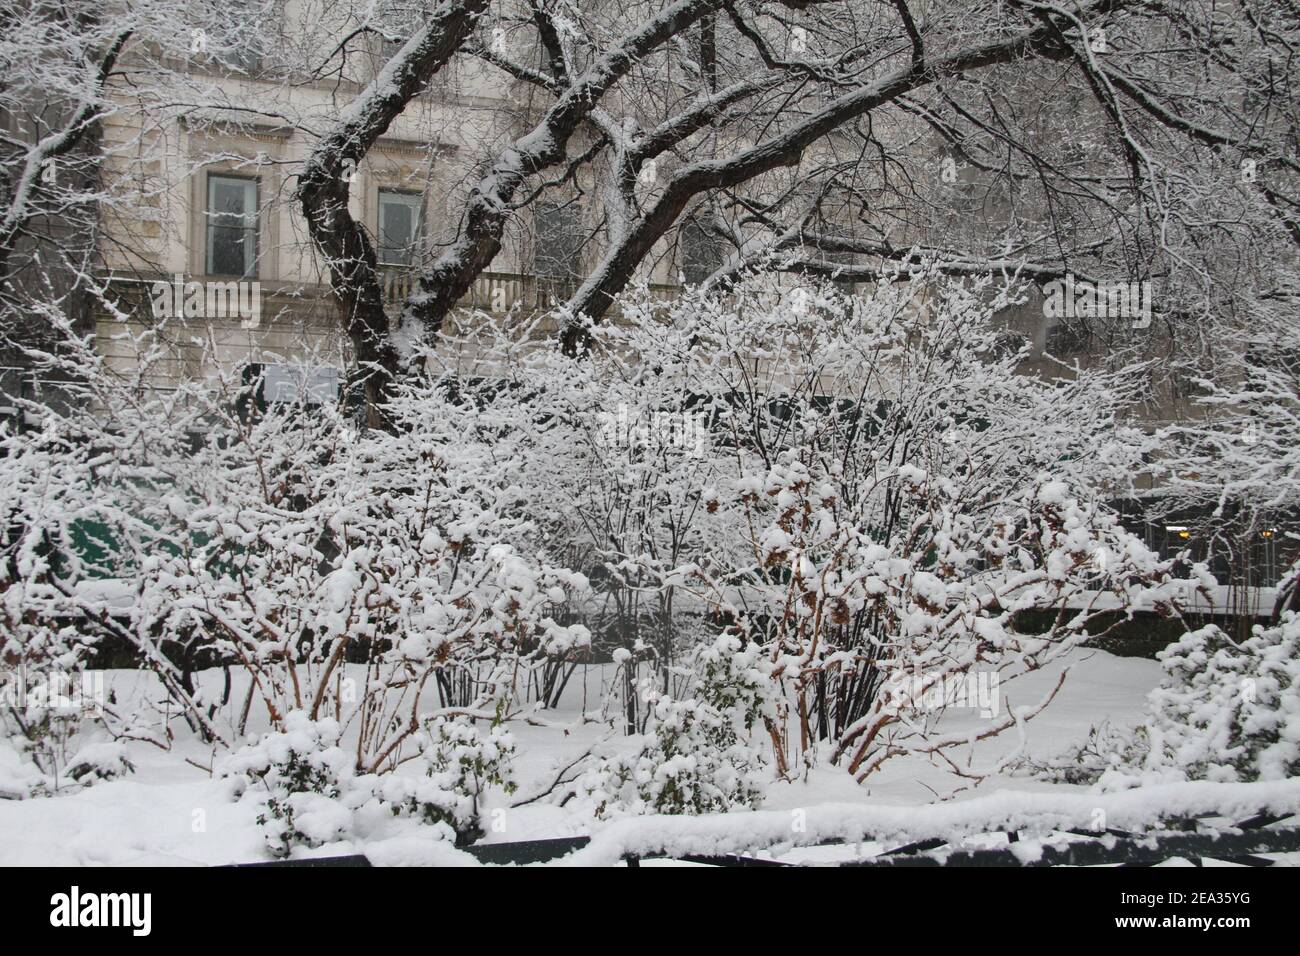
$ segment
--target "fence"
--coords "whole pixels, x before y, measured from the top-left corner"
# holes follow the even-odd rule
[[[566,277],[549,277],[514,273],[484,272],[476,277],[470,289],[458,303],[460,307],[495,313],[506,313],[518,308],[526,313],[556,308],[568,300],[577,291],[578,279]],[[391,307],[399,305],[416,289],[417,275],[410,267],[380,267],[380,283],[385,303]],[[649,290],[654,299],[668,301],[680,295],[681,289],[672,285],[652,284]]]
[[[1059,845],[1042,845],[1027,853],[1021,850],[1020,831],[1001,831],[1008,844],[1002,847],[967,849],[953,847],[943,837],[917,841],[864,858],[831,861],[821,864],[842,867],[1103,866],[1107,865],[1148,866],[1174,859],[1185,859],[1198,867],[1205,858],[1251,866],[1272,866],[1277,862],[1257,855],[1300,851],[1300,827],[1267,830],[1268,826],[1291,818],[1266,815],[1212,832],[1169,831],[1155,835],[1109,830],[1097,833],[1074,829],[1065,832],[1082,839]],[[558,860],[591,844],[588,836],[469,847],[466,851],[480,863],[492,865],[545,863]],[[718,854],[651,854],[644,856],[624,855],[620,857],[628,866],[639,866],[642,859],[665,859],[723,867],[790,867],[802,864],[740,853]],[[833,839],[815,844],[817,848],[840,847],[850,849],[853,845]]]
[[[594,835],[485,844],[464,848],[465,864],[514,865],[546,864],[639,866],[645,860],[669,860],[724,867],[836,866],[841,867],[951,867],[1148,866],[1179,858],[1198,866],[1207,859],[1254,867],[1272,866],[1278,862],[1260,854],[1300,853],[1300,779],[1276,783],[1234,784],[1171,784],[1114,794],[1001,792],[963,802],[914,807],[835,805],[792,811],[759,811],[696,817],[640,817],[609,824]],[[296,861],[295,865],[370,865],[362,856]],[[802,851],[804,859],[777,858]]]

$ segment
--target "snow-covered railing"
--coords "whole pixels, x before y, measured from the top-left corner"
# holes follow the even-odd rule
[[[1180,579],[1170,582],[1171,595],[1185,614],[1219,614],[1228,615],[1244,613],[1263,617],[1272,613],[1278,590],[1274,587],[1252,587],[1241,589],[1241,593],[1234,595],[1234,589],[1226,585],[1220,585],[1207,589],[1199,589],[1194,582]],[[1129,607],[1116,595],[1110,592],[1082,591],[1065,599],[1065,606],[1070,609],[1152,611],[1155,605],[1148,599],[1140,598]]]
[[[484,272],[476,277],[470,289],[457,305],[462,307],[496,313],[509,312],[517,307],[526,310],[555,308],[563,304],[574,294],[579,284],[577,280],[563,277],[549,277],[518,273]],[[380,283],[385,302],[391,305],[399,304],[416,289],[416,272],[408,266],[380,266]],[[649,288],[651,296],[659,300],[668,300],[680,294],[680,287],[653,283]]]
[[[602,866],[660,858],[729,865],[780,865],[779,855],[806,848],[836,846],[834,856],[811,859],[803,853],[797,863],[844,865],[1091,865],[1157,862],[1164,859],[1209,857],[1268,865],[1257,853],[1300,852],[1300,826],[1275,826],[1300,812],[1300,779],[1271,783],[1221,784],[1202,782],[1168,784],[1109,794],[1004,791],[964,801],[924,806],[832,804],[781,811],[774,810],[699,816],[651,816],[626,819],[607,824],[590,837],[477,846],[455,856],[464,864],[549,862],[561,865]]]

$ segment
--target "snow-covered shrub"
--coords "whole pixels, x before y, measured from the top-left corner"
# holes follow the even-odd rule
[[[431,383],[415,383],[391,402],[392,431],[359,431],[340,407],[275,401],[258,410],[238,372],[218,366],[213,380],[184,383],[173,393],[142,386],[165,353],[149,332],[140,342],[136,381],[125,381],[103,369],[89,345],[75,355],[76,385],[85,401],[62,410],[40,409],[42,430],[10,435],[0,466],[11,514],[8,565],[1,586],[10,611],[0,622],[6,660],[32,660],[37,652],[65,667],[79,659],[79,635],[109,636],[133,649],[195,732],[222,745],[240,739],[263,714],[278,731],[293,710],[339,721],[359,772],[384,772],[397,765],[426,712],[451,705],[471,711],[507,700],[507,718],[531,669],[580,653],[590,639],[584,627],[557,619],[584,577],[537,558],[527,493],[519,487],[514,462],[464,439],[454,399]],[[189,671],[216,664],[245,669],[250,678],[244,699],[204,700]],[[80,554],[86,523],[94,524],[99,544],[94,565]],[[125,600],[113,607],[100,598],[105,575]]]
[[[79,713],[74,712],[65,720],[51,719],[48,715],[39,720],[32,720],[33,712],[40,709],[29,706],[22,710],[22,718],[14,721],[25,729],[24,733],[0,736],[0,799],[21,799],[72,792],[103,782],[119,779],[135,771],[135,766],[127,757],[125,745],[119,741],[110,740],[86,741],[87,734]]]
[[[353,757],[338,746],[340,731],[337,722],[329,719],[314,721],[303,711],[295,711],[285,716],[284,730],[264,735],[260,740],[229,755],[222,764],[222,775],[233,778],[244,797],[261,801],[262,809],[257,818],[273,856],[287,857],[295,845],[314,847],[345,838],[351,831],[353,813],[368,795],[355,774]]]
[[[582,648],[588,638],[583,627],[557,624],[551,614],[584,579],[521,554],[526,517],[509,514],[501,498],[504,470],[492,478],[458,462],[429,429],[449,427],[445,410],[431,417],[426,405],[412,408],[402,433],[346,437],[347,424],[335,418],[322,441],[306,458],[316,462],[311,478],[286,461],[269,503],[255,490],[221,489],[222,510],[187,507],[181,535],[196,542],[187,562],[202,569],[181,576],[168,570],[162,591],[171,597],[163,626],[170,634],[202,629],[217,654],[258,670],[257,692],[274,722],[291,708],[304,708],[315,718],[329,714],[359,733],[358,770],[377,773],[396,765],[401,747],[419,730],[419,712],[452,705],[474,710],[495,703],[516,669]],[[363,682],[347,674],[347,661],[366,663]],[[462,684],[473,689],[469,698],[452,695]],[[239,470],[227,467],[226,481],[236,483]],[[427,697],[413,709],[410,693]]]
[[[938,753],[968,743],[970,734],[938,734],[933,725],[942,709],[930,706],[930,689],[992,673],[1001,685],[1047,665],[1090,638],[1086,626],[1096,615],[1097,601],[1079,602],[1088,590],[1109,592],[1121,608],[1161,596],[1168,569],[1104,509],[1080,499],[1062,482],[1044,478],[991,495],[974,511],[965,500],[968,484],[910,466],[898,467],[891,476],[893,506],[906,531],[886,546],[867,532],[869,518],[843,502],[834,470],[824,470],[816,457],[789,450],[767,473],[741,478],[719,506],[743,513],[754,560],[737,568],[718,567],[716,560],[697,572],[720,612],[763,643],[773,674],[793,697],[769,723],[780,766],[787,751],[805,754],[820,736],[831,736],[834,755],[861,779],[891,757],[905,752]],[[980,734],[989,737],[1036,715],[1055,696],[1055,687],[1046,698],[1014,712],[993,707]],[[827,707],[845,707],[835,688],[857,684],[867,688],[837,725],[819,721]],[[1016,613],[1023,609],[1059,611],[1045,633],[1028,633],[1018,627]]]
[[[648,695],[649,724],[636,752],[604,758],[579,780],[578,789],[591,801],[596,816],[650,813],[697,814],[758,807],[763,795],[761,753],[741,740],[719,747],[717,740],[728,737],[728,717],[698,700],[676,700],[656,692]]]
[[[1116,727],[1107,720],[1089,728],[1082,741],[1072,744],[1045,758],[1020,757],[1007,767],[1015,775],[1029,776],[1050,782],[1077,785],[1094,785],[1107,773],[1143,763],[1150,749],[1145,727],[1129,728]]]
[[[532,487],[549,559],[575,561],[594,583],[594,616],[607,613],[655,650],[661,691],[677,700],[675,660],[722,630],[759,646],[784,694],[766,723],[781,774],[827,741],[827,752],[863,777],[890,756],[918,750],[935,755],[968,741],[934,734],[938,711],[918,706],[901,713],[884,691],[903,674],[938,684],[991,670],[1004,682],[1060,659],[1097,628],[1100,608],[1172,607],[1167,567],[1122,528],[1104,502],[1123,494],[1150,442],[1119,423],[1119,414],[1137,395],[1139,376],[1084,370],[1062,379],[1017,374],[1026,352],[1012,346],[994,316],[1013,296],[986,283],[950,283],[920,275],[881,285],[854,299],[817,286],[794,298],[765,278],[742,282],[722,297],[694,294],[668,305],[630,296],[621,305],[628,322],[596,329],[589,354],[579,361],[507,341],[478,341],[466,350],[516,387],[493,390],[470,419],[507,431]],[[1006,730],[1047,705],[1050,695],[1017,715],[1000,711],[986,731]],[[1047,633],[1022,633],[1022,610],[1053,620]],[[511,409],[515,394],[528,394],[527,407]],[[1088,591],[1104,591],[1106,601],[1083,600]]]
[[[595,330],[588,355],[576,359],[498,325],[459,349],[457,326],[422,363],[430,375],[399,385],[384,411],[390,430],[361,430],[335,405],[249,404],[249,386],[230,368],[167,393],[146,388],[151,365],[167,355],[147,331],[135,380],[110,375],[87,345],[77,366],[83,406],[41,412],[42,432],[12,437],[27,531],[18,555],[39,553],[41,539],[69,551],[77,519],[92,517],[106,539],[99,562],[21,563],[8,573],[19,602],[10,632],[32,622],[54,634],[67,627],[129,643],[197,733],[226,745],[264,717],[280,733],[290,712],[338,722],[357,774],[386,773],[412,757],[427,714],[443,711],[509,722],[533,693],[551,703],[591,641],[588,620],[607,646],[650,648],[659,685],[644,719],[629,713],[631,727],[703,739],[751,719],[745,699],[715,701],[682,685],[680,662],[724,633],[743,643],[778,692],[760,717],[780,773],[824,750],[863,777],[892,755],[917,750],[935,755],[961,742],[933,733],[933,712],[900,713],[883,691],[900,672],[940,681],[991,668],[1005,681],[1051,662],[1085,639],[1091,608],[1069,604],[1091,588],[1130,608],[1166,571],[1096,503],[1119,492],[1143,448],[1115,419],[1131,392],[1124,377],[1083,370],[1065,382],[1014,374],[1024,354],[1006,348],[994,314],[1012,298],[986,284],[943,284],[919,275],[849,298],[822,287],[794,299],[764,278],[743,282],[721,298],[694,293],[669,306],[632,295],[621,305],[626,321]],[[214,664],[243,669],[250,676],[241,698],[204,700],[190,669]],[[1021,634],[1018,612],[1060,611],[1046,634]],[[109,608],[91,585],[96,574],[109,575],[126,602]],[[990,730],[1007,729],[1045,704],[998,717]],[[57,509],[27,504],[59,495]]]
[[[511,735],[499,724],[482,734],[466,716],[429,718],[415,741],[423,747],[424,774],[357,774],[353,755],[340,746],[341,727],[332,719],[313,720],[303,711],[287,714],[282,731],[265,734],[258,742],[237,750],[222,761],[221,775],[234,779],[239,796],[259,802],[258,824],[262,826],[269,850],[277,857],[289,856],[294,846],[316,847],[359,835],[366,809],[375,809],[382,815],[408,816],[430,826],[430,838],[452,838],[465,845],[483,835],[480,820],[484,800],[493,790],[510,795],[516,788],[510,766],[516,749]]]
[[[725,742],[740,738],[770,713],[776,694],[770,666],[760,646],[753,643],[745,645],[734,635],[724,634],[697,650],[694,663],[696,675],[695,695],[702,703],[731,718]]]
[[[1022,761],[1018,770],[1055,782],[1097,784],[1107,789],[1121,789],[1156,782],[1200,780],[1223,782],[1278,780],[1300,776],[1300,616],[1287,611],[1277,626],[1256,625],[1250,638],[1237,645],[1214,624],[1189,632],[1157,654],[1164,669],[1160,685],[1148,695],[1146,720],[1131,729],[1112,728],[1108,723],[1091,730],[1084,741],[1045,761]]]
[[[1213,624],[1190,633],[1160,652],[1165,677],[1149,697],[1149,716],[1145,728],[1152,750],[1143,766],[1146,771],[1168,771],[1189,779],[1221,781],[1279,780],[1300,775],[1300,615],[1287,611],[1277,626],[1256,625],[1251,637],[1237,646]]]
[[[53,626],[68,605],[58,597],[57,584],[39,588],[20,580],[3,589],[4,611],[0,611],[0,689],[0,736],[12,742],[11,756],[29,765],[22,775],[28,782],[26,795],[51,794],[75,790],[130,773],[133,769],[117,743],[100,741],[104,720],[103,675],[82,670],[91,643],[69,626]],[[45,591],[44,597],[34,598],[34,591]]]
[[[30,772],[41,782],[32,788],[31,794],[56,793],[63,789],[76,789],[79,781],[70,775],[72,756],[77,747],[77,738],[84,725],[84,713],[80,705],[62,706],[43,699],[38,694],[26,694],[20,703],[5,702],[0,708],[0,732],[12,741],[14,757],[30,765]],[[85,783],[95,782],[93,774]]]
[[[645,694],[649,722],[635,752],[617,754],[600,759],[578,780],[578,790],[588,799],[596,816],[652,813],[697,814],[758,807],[765,792],[765,768],[760,749],[754,744],[750,733],[770,710],[774,689],[758,646],[743,648],[736,638],[725,635],[699,651],[696,663],[697,697],[680,701],[651,689]]]
[[[95,572],[86,552],[95,545],[87,532],[104,512],[96,500],[88,449],[69,441],[59,428],[49,427],[17,434],[7,422],[0,425],[0,567],[0,735],[23,738],[16,749],[42,779],[41,791],[55,792],[77,782],[66,775],[81,732],[92,728],[101,715],[100,701],[82,692],[83,670],[99,636],[94,631],[77,626],[78,611],[72,583]]]
[[[0,736],[0,798],[9,800],[24,799],[46,793],[51,789],[51,780],[37,765],[28,753],[33,743],[25,735]]]
[[[85,745],[79,749],[67,764],[65,772],[69,778],[85,786],[97,781],[107,781],[117,779],[134,772],[135,768],[127,756],[125,745],[118,741],[104,741]]]
[[[460,845],[469,844],[482,835],[481,818],[484,798],[494,789],[509,796],[518,789],[511,770],[516,748],[513,737],[503,726],[494,723],[484,735],[468,717],[439,717],[426,721],[422,759],[425,766],[424,777],[391,775],[383,781],[380,792],[383,799],[394,807],[394,811],[413,816],[429,824],[445,824],[453,830]]]

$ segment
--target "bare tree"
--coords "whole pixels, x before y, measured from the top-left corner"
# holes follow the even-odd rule
[[[102,19],[89,4],[20,3],[0,13],[0,112],[0,316],[6,335],[19,344],[40,344],[50,339],[50,330],[24,316],[34,303],[58,303],[74,320],[83,316],[81,283],[92,267],[98,234],[100,169],[99,125],[113,108],[106,88],[138,23],[136,16]]]
[[[437,334],[474,284],[542,208],[581,204],[585,264],[553,307],[566,349],[577,351],[623,289],[657,267],[721,289],[744,272],[774,270],[867,282],[925,262],[956,274],[1012,273],[1024,280],[1143,281],[1157,286],[1159,326],[1179,349],[1212,357],[1217,331],[1293,307],[1295,258],[1300,238],[1294,50],[1300,23],[1288,0],[1171,4],[1146,0],[923,2],[914,0],[661,0],[576,5],[568,0],[399,0],[323,6],[304,0],[255,96],[173,55],[197,22],[222,49],[264,48],[281,0],[245,0],[235,18],[212,3],[171,11],[159,0],[132,13],[78,14],[75,43],[50,57],[61,65],[62,119],[7,154],[1,258],[41,207],[44,153],[74,148],[107,112],[129,105],[155,122],[273,124],[307,140],[307,157],[276,157],[338,305],[372,411],[379,408],[421,337]],[[463,98],[432,105],[438,84],[462,73],[496,86],[495,122],[478,125],[452,176],[425,176],[444,213],[397,304],[386,296],[375,241],[358,215],[351,175],[396,127],[433,147],[470,110]],[[34,2],[9,17],[58,18]],[[333,90],[323,105],[297,95],[308,86]],[[1094,324],[1122,340],[1132,325]],[[194,155],[193,168],[224,156],[217,150]]]
[[[1203,312],[1255,308],[1259,297],[1282,294],[1267,258],[1296,240],[1293,67],[1289,56],[1298,25],[1285,4],[1239,4],[1230,11],[1121,0],[1064,5],[1014,1],[976,7],[939,3],[728,3],[694,0],[575,17],[565,5],[539,0],[493,13],[485,4],[452,1],[427,16],[440,41],[416,34],[318,142],[299,189],[317,247],[326,255],[357,350],[379,369],[372,396],[399,370],[400,358],[360,231],[321,211],[325,193],[342,209],[341,163],[362,157],[391,118],[454,56],[486,63],[541,99],[536,116],[496,151],[466,193],[456,234],[425,264],[403,309],[397,342],[440,329],[448,314],[499,252],[510,217],[548,193],[593,181],[603,207],[598,262],[566,305],[565,345],[580,348],[584,322],[601,320],[618,294],[689,214],[735,250],[713,277],[716,283],[747,269],[775,268],[871,279],[887,264],[932,259],[953,272],[1015,271],[1041,282],[1067,273],[1163,280],[1168,322]],[[535,63],[505,52],[483,38],[488,18],[524,34]],[[979,214],[954,225],[951,214],[974,195]]]

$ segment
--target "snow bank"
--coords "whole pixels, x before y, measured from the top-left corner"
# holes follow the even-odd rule
[[[714,855],[751,852],[762,849],[815,845],[824,841],[904,843],[933,836],[955,841],[976,834],[1009,830],[1030,830],[1041,834],[1062,830],[1103,828],[1130,830],[1146,829],[1157,817],[1215,815],[1238,821],[1262,812],[1300,812],[1300,783],[1300,779],[1273,783],[1221,784],[1200,782],[1172,784],[1113,794],[1002,791],[967,801],[919,807],[834,804],[792,810],[723,814],[702,817],[652,816],[618,821],[598,830],[588,846],[562,859],[569,866],[611,866],[625,856],[682,855]]]

